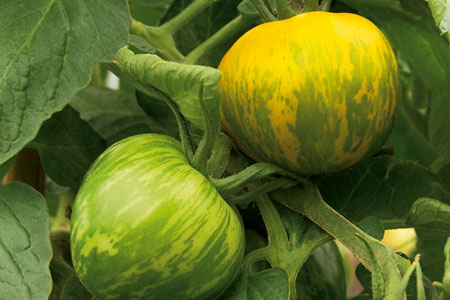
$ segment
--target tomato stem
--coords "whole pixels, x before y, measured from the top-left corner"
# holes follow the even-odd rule
[[[160,26],[159,28],[164,31],[171,35],[175,34],[178,31],[199,14],[205,9],[211,5],[216,1],[212,0],[195,0],[188,6],[184,9],[176,16],[170,20]]]
[[[75,197],[75,195],[71,192],[73,191],[68,191],[59,197],[58,206],[57,211],[55,216],[51,221],[51,227],[50,231],[52,232],[56,232],[62,230],[68,230],[69,228],[70,221],[67,216],[67,212],[68,208],[72,203]]]
[[[266,182],[260,185],[256,188],[242,195],[231,197],[226,200],[230,203],[238,205],[243,208],[246,208],[250,202],[260,195],[269,193],[277,190],[289,188],[294,186],[298,183],[296,181],[288,178],[279,178],[274,180]]]
[[[313,251],[319,247],[332,239],[331,236],[325,233],[317,235],[317,232],[311,232],[312,226],[304,232],[302,238],[304,242],[298,242],[294,233],[291,238],[288,234],[278,211],[274,204],[267,195],[262,195],[255,201],[260,211],[265,224],[268,236],[268,244],[266,248],[261,249],[261,253],[256,254],[251,258],[254,264],[257,261],[256,258],[268,260],[272,267],[277,267],[285,270],[288,276],[289,288],[289,298],[293,300],[297,299],[296,290],[296,281],[298,273]]]
[[[406,224],[406,219],[402,218],[404,219],[385,219],[381,221],[382,225],[385,230],[392,229],[407,228],[411,227]]]
[[[424,279],[420,263],[420,254],[417,254],[415,258],[416,266],[416,290],[417,296],[419,300],[423,300],[426,299],[425,292],[424,283]]]
[[[296,15],[293,9],[291,8],[288,0],[275,0],[275,4],[277,9],[277,16],[278,20],[280,20],[287,19]]]
[[[305,13],[303,12],[315,11],[319,10],[319,0],[303,0],[303,7],[302,12]]]
[[[194,144],[190,136],[187,122],[183,116],[180,112],[175,102],[166,95],[158,90],[154,89],[159,93],[160,93],[162,97],[165,101],[173,113],[176,119],[178,126],[183,150],[190,163],[194,156]]]
[[[215,186],[216,190],[226,199],[232,196],[245,188],[249,184],[260,180],[270,175],[276,174],[290,177],[296,180],[301,181],[302,179],[295,174],[284,169],[280,167],[268,163],[264,163],[256,163],[250,166],[236,174],[227,177],[222,179],[210,179],[211,183]]]
[[[207,163],[208,159],[211,155],[211,151],[213,147],[216,133],[209,114],[206,108],[203,97],[204,81],[202,80],[200,84],[199,95],[199,99],[200,105],[202,112],[204,118],[205,128],[202,138],[195,153],[191,163],[193,167],[206,176],[207,176]]]
[[[184,63],[189,64],[198,64],[201,60],[203,58],[209,54],[218,46],[226,42],[227,42],[237,34],[247,29],[251,25],[255,23],[256,18],[243,17],[240,15],[228,23],[218,31],[194,49],[185,57]]]
[[[307,217],[316,224],[338,240],[349,249],[350,249],[366,268],[372,271],[381,270],[385,287],[387,299],[395,299],[390,297],[400,288],[401,276],[407,269],[410,265],[409,261],[394,253],[392,249],[367,234],[345,218],[332,208],[323,200],[317,187],[309,183],[302,188],[298,188],[276,192],[271,195],[276,200]]]
[[[331,6],[332,2],[332,0],[322,0],[321,4],[320,2],[319,10],[322,11],[330,11]]]
[[[210,178],[220,178],[224,172],[227,165],[230,157],[230,153],[232,146],[232,142],[230,138],[226,134],[219,132],[216,137],[214,141],[213,147],[211,151],[211,155],[207,163],[207,173]]]
[[[276,19],[275,17],[270,10],[270,6],[266,5],[265,1],[261,0],[251,0],[251,1],[258,13],[261,18],[264,22],[267,22],[276,21]]]
[[[172,34],[161,27],[148,26],[136,20],[132,20],[131,28],[129,29],[130,33],[140,36],[144,38],[155,48],[157,52],[162,58],[176,62],[180,62],[184,60],[184,56],[179,52],[175,45],[174,39]]]

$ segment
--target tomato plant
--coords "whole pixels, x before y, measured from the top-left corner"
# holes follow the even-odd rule
[[[221,0],[171,0],[51,1],[1,1],[0,20],[0,254],[0,298],[6,300],[177,299],[278,300],[411,299],[450,300],[450,136],[448,116],[450,112],[449,3],[441,0]],[[409,232],[406,249],[395,232]]]

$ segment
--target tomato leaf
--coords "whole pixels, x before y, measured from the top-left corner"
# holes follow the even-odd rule
[[[230,300],[285,300],[289,298],[288,285],[288,278],[286,272],[279,268],[273,268],[254,274],[243,272],[229,290],[225,293],[225,299]]]
[[[315,249],[332,239],[327,233],[308,219],[300,214],[282,205],[278,205],[277,208],[286,230],[288,237],[291,249],[300,248],[302,247]],[[305,254],[309,256],[310,252],[306,254],[305,250]]]
[[[154,26],[158,26],[161,20],[167,12],[174,1],[175,0],[154,0],[150,1],[146,0],[128,0],[131,13],[135,19],[141,21],[147,25]]]
[[[427,166],[432,166],[434,162],[439,160],[439,153],[429,142],[427,138],[428,132],[428,108],[430,104],[431,94],[430,90],[420,77],[413,75],[409,66],[402,57],[401,53],[398,53],[398,59],[402,81],[402,105],[400,105],[399,110],[397,123],[394,127],[393,131],[386,144],[395,146],[396,150],[396,154],[393,158],[393,162],[398,162],[402,160],[414,160]]]
[[[380,189],[387,172],[387,169],[392,158],[392,152],[387,152],[370,158],[359,163],[351,167],[338,172],[332,173],[320,179],[318,186],[323,197],[326,202],[345,216],[353,220],[361,220],[367,216],[372,215],[375,209],[379,207],[379,200],[374,196]]]
[[[445,232],[450,233],[450,206],[443,203],[437,200],[428,198],[420,198],[414,202],[409,212],[406,216],[406,221],[409,226],[416,227],[420,226],[440,230]]]
[[[18,299],[29,300],[41,300],[48,299],[52,286],[52,282],[49,269],[49,265],[52,252],[50,243],[49,220],[48,211],[45,200],[40,194],[30,187],[22,183],[15,182],[5,185],[0,185],[0,293],[3,300],[14,300]]]
[[[450,3],[445,0],[427,0],[427,3],[431,10],[433,17],[435,21],[436,27],[438,27],[441,32],[441,35],[444,35],[450,42]]]
[[[89,292],[81,283],[79,279],[74,272],[67,280],[64,286],[62,294],[62,299],[60,300],[89,300],[93,299],[93,297]]]
[[[298,275],[297,282],[297,293],[298,299],[323,300],[346,300],[346,282],[344,265],[342,257],[335,243],[336,242],[328,242],[314,251],[304,265]]]
[[[150,54],[139,54],[135,55],[132,51],[122,48],[117,55],[118,64],[124,75],[128,74],[128,78],[138,89],[147,90],[151,94],[153,88],[163,93],[176,103],[184,117],[196,127],[201,129],[205,129],[205,122],[200,105],[199,92],[200,86],[203,82],[203,100],[216,132],[220,126],[220,91],[219,87],[220,73],[217,69],[207,67],[181,64],[162,60],[158,56]]]
[[[78,112],[69,106],[67,106],[60,112],[54,114],[51,119],[47,120],[42,126],[36,138],[31,142],[30,146],[36,149],[39,153],[46,174],[59,185],[77,188],[80,184],[85,174],[93,161],[102,153],[106,146],[104,141],[99,134],[92,129],[87,122],[80,119]]]
[[[154,127],[154,131],[162,133],[169,135],[173,137],[179,137],[179,132],[177,122],[175,117],[173,113],[165,102],[156,95],[149,95],[144,93],[137,90],[136,93],[136,97],[139,105],[143,110],[149,118],[160,124],[162,130],[157,130]],[[191,137],[193,134],[192,129],[191,131]]]
[[[2,105],[0,112],[0,164],[10,158],[35,137],[43,121],[49,118],[53,113],[62,109],[80,89],[88,83],[94,64],[101,61],[112,60],[119,47],[125,45],[128,39],[127,29],[130,19],[126,1],[120,0],[100,2],[95,0],[75,1],[52,1],[41,0],[28,3],[17,1],[1,1],[2,8],[0,12],[0,25],[2,32],[0,39],[0,97]]]
[[[375,238],[378,240],[382,240],[384,233],[384,229],[381,222],[380,218],[379,218],[375,216],[369,216],[356,223],[356,225],[366,233]]]
[[[71,106],[80,112],[80,117],[88,122],[104,139],[109,140],[111,136],[117,135],[123,130],[127,128],[131,128],[136,125],[141,126],[145,123],[152,132],[167,134],[169,130],[162,124],[161,120],[156,120],[150,116],[146,115],[137,102],[136,97],[123,93],[123,92],[95,86],[89,86],[78,93],[71,102]]]
[[[450,194],[448,189],[445,185],[448,170],[444,167],[440,173],[435,173],[414,161],[402,161],[394,166],[387,172],[392,155],[389,153],[377,155],[345,170],[339,171],[320,178],[319,187],[324,199],[333,207],[353,221],[359,221],[369,216],[375,216],[385,219],[405,218],[414,202],[421,197],[436,199],[449,206],[450,200]]]
[[[417,239],[417,253],[420,253],[421,257],[421,266],[425,275],[431,280],[436,281],[441,281],[444,273],[444,268],[445,258],[444,254],[442,250],[444,247],[448,237],[448,233],[444,233],[431,229],[420,228],[416,229]]]
[[[441,186],[447,191],[450,192],[450,180],[444,180],[450,178],[450,163],[438,170],[438,175],[441,180],[440,181]],[[449,202],[448,204],[450,204]]]
[[[439,157],[438,153],[427,140],[427,138],[423,135],[420,132],[404,110],[404,109],[400,107],[397,122],[386,144],[389,146],[395,146],[396,152],[391,162],[396,163],[406,160],[414,160],[426,166],[431,166]]]
[[[450,194],[441,183],[447,181],[446,177],[441,178],[423,166],[413,161],[404,161],[392,167],[386,179],[380,189],[379,197],[382,198],[386,208],[389,208],[389,213],[398,218],[405,217],[411,207],[416,200],[421,197],[436,199],[448,204],[450,203]]]
[[[147,40],[142,37],[137,35],[131,34],[130,36],[129,45],[132,47],[131,50],[137,53],[150,53],[155,54],[156,50]]]

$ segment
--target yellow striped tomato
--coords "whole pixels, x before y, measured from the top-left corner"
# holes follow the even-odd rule
[[[372,22],[356,14],[321,12],[309,12],[285,20],[265,23],[254,28],[242,36],[224,56],[219,66],[222,73],[221,84],[222,100],[222,123],[225,131],[234,138],[241,150],[256,161],[264,161],[273,163],[304,175],[324,174],[348,167],[373,154],[383,146],[393,127],[400,95],[400,85],[396,58],[385,36]]]

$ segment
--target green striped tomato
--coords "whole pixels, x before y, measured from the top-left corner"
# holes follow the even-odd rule
[[[204,176],[189,165],[179,142],[172,138],[157,134],[145,134],[131,137],[118,142],[106,150],[93,164],[84,179],[74,203],[71,221],[71,250],[74,267],[82,282],[91,293],[102,299],[171,299],[213,299],[219,296],[233,280],[239,269],[244,249],[244,236],[242,224],[236,212],[227,204]]]
[[[400,87],[397,63],[391,47],[382,32],[370,21],[358,15],[346,13],[309,12],[285,20],[265,23],[254,28],[246,33],[230,48],[219,65],[222,75],[220,84],[222,93],[222,123],[225,131],[234,138],[240,149],[255,160],[273,163],[304,175],[324,174],[348,167],[373,154],[383,146],[393,127],[400,95]]]

